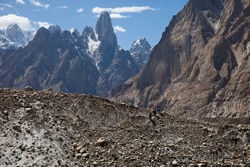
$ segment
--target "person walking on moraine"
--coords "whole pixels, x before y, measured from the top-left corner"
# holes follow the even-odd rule
[[[158,114],[163,117],[164,116],[162,112],[160,107],[159,106],[155,108],[154,107],[153,111],[150,111],[149,114],[149,118],[155,128],[156,124],[156,123],[154,119],[152,119],[157,117],[157,113]]]

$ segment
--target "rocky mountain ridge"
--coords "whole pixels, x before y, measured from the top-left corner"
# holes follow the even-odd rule
[[[249,98],[250,100],[250,68],[250,61],[249,57],[250,53],[250,27],[250,8],[249,1],[245,0],[231,0],[227,1],[221,0],[190,0],[184,8],[173,18],[163,34],[161,40],[154,48],[150,56],[148,63],[142,71],[137,75],[129,80],[124,84],[112,90],[113,100],[125,102],[129,102],[138,106],[151,107],[158,106],[172,114],[177,115],[218,117],[216,116],[233,117],[249,117],[250,113]]]
[[[37,90],[52,88],[57,91],[60,91],[74,93],[83,93],[97,95],[105,97],[108,96],[110,89],[115,86],[123,83],[129,78],[139,72],[140,68],[128,51],[126,51],[118,47],[116,36],[114,32],[111,20],[108,12],[103,12],[98,19],[95,29],[87,26],[81,34],[76,30],[68,31],[62,31],[59,26],[50,26],[48,29],[40,28],[33,39],[28,46],[13,51],[7,50],[0,53],[0,87],[5,87],[21,89],[28,85]]]

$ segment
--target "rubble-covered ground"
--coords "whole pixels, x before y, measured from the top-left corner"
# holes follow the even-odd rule
[[[250,166],[250,118],[229,119],[223,118],[205,118],[201,119],[181,118],[173,117],[164,112],[151,117],[156,124],[156,127],[149,119],[149,109],[144,109],[124,104],[113,103],[108,100],[88,95],[83,95],[56,93],[51,90],[35,91],[27,89],[24,91],[5,89],[0,89],[0,166],[103,166],[160,166],[158,167],[170,166]]]

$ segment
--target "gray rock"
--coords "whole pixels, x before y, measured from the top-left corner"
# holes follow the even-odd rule
[[[24,91],[29,92],[29,91],[33,91],[33,88],[30,86],[26,86],[24,89]]]

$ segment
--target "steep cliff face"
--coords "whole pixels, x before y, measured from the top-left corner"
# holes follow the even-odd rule
[[[97,89],[97,94],[101,96],[108,96],[111,88],[115,86],[119,85],[123,83],[128,79],[139,72],[139,69],[133,58],[130,53],[118,48],[117,39],[115,34],[113,28],[110,16],[108,12],[102,12],[102,13],[96,25],[94,33],[96,33],[96,38],[100,43],[96,51],[93,55],[96,59],[96,64],[98,69],[100,73],[100,77],[98,78]]]
[[[141,73],[129,80],[123,85],[112,90],[112,95],[119,100],[133,103],[140,106],[161,106],[161,108],[175,115],[198,116],[235,116],[240,117],[245,116],[249,116],[249,111],[250,81],[249,56],[250,38],[249,33],[250,29],[249,4],[246,0],[232,0],[228,1],[218,0],[206,0],[201,2],[201,0],[190,0],[181,12],[174,16],[169,25],[164,32],[160,41],[155,47],[150,56],[148,64]]]
[[[111,19],[108,12],[102,12],[102,13],[96,25],[95,30],[98,36],[98,40],[102,42],[101,43],[98,49],[99,51],[100,57],[100,61],[98,64],[99,67],[101,71],[107,69],[111,62],[113,58],[115,51],[117,48],[117,39],[112,26]]]

